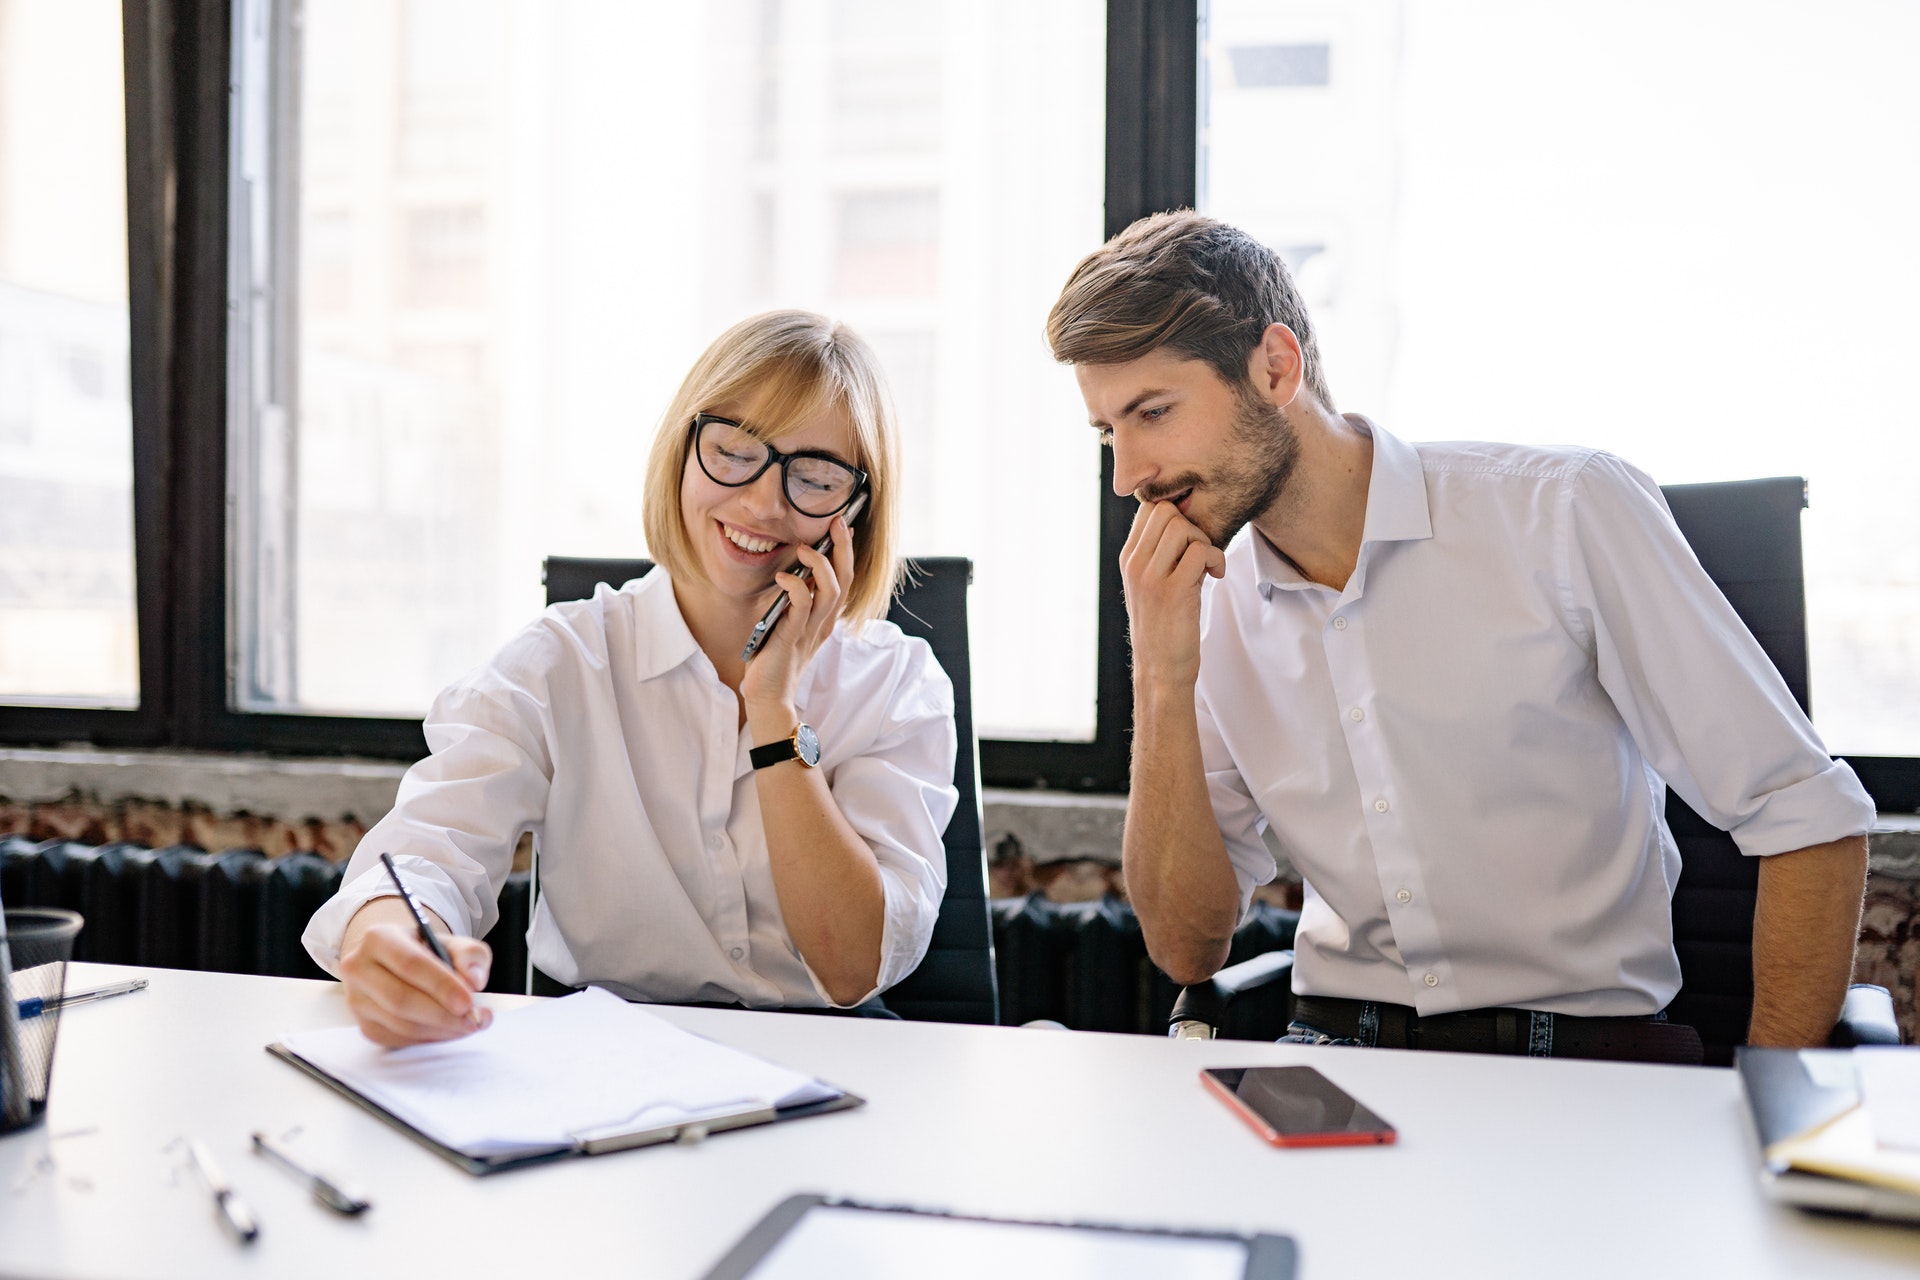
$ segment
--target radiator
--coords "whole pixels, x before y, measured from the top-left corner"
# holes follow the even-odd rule
[[[1179,989],[1148,960],[1138,921],[1128,903],[1111,896],[1093,902],[1054,903],[1037,893],[991,901],[1002,1021],[1014,1025],[1037,1019],[1052,1019],[1074,1029],[1166,1035],[1169,1012]],[[1224,1037],[1271,1040],[1282,1034],[1291,1012],[1291,994],[1284,983],[1235,999],[1220,1032]],[[1293,946],[1299,913],[1256,902],[1249,917],[1233,937],[1229,964]]]
[[[184,844],[155,850],[129,843],[93,844],[0,838],[0,901],[9,906],[57,906],[78,911],[86,922],[74,949],[76,960],[324,979],[298,942],[313,912],[337,890],[344,867],[305,851],[270,860],[257,851],[235,850],[212,854]],[[1118,898],[1061,905],[1035,893],[991,902],[1002,1021],[1011,1024],[1050,1018],[1075,1029],[1164,1035],[1177,988],[1149,962],[1132,907]],[[500,896],[501,919],[486,937],[494,956],[488,991],[524,991],[531,876],[521,871],[510,876]],[[1230,963],[1292,946],[1299,914],[1259,902],[1233,940]],[[1221,1033],[1242,1038],[1275,1038],[1285,1026],[1291,998],[1283,987],[1236,999]]]
[[[344,867],[305,851],[270,860],[255,850],[234,850],[211,854],[185,844],[155,850],[127,842],[95,846],[59,840],[36,842],[17,836],[0,839],[0,901],[9,906],[57,906],[79,911],[86,923],[76,942],[75,960],[325,979],[298,941],[309,918],[337,889]],[[487,990],[515,993],[524,989],[530,877],[516,872],[501,891],[501,919],[486,939],[495,954]]]

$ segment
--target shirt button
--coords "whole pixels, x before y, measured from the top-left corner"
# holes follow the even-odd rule
[[[1340,631],[1346,630],[1348,626],[1348,619],[1344,616],[1336,616],[1333,620],[1332,624],[1335,630]]]
[[[718,834],[711,835],[707,842],[708,852],[716,854],[722,852],[726,846],[725,836]]]
[[[731,958],[737,961],[741,959],[744,954],[744,950],[739,947],[735,947],[730,950],[729,954]]]
[[[1385,813],[1389,810],[1389,802],[1384,798],[1378,798],[1374,803],[1374,807],[1377,812]]]
[[[1358,723],[1365,719],[1365,712],[1360,708],[1356,707],[1349,710],[1349,717],[1351,721]]]
[[[1430,988],[1437,986],[1439,982],[1437,975],[1431,972],[1427,972],[1424,977],[1425,984]]]
[[[1396,895],[1396,900],[1403,904],[1409,903],[1412,899],[1412,893],[1405,889],[1400,889]]]

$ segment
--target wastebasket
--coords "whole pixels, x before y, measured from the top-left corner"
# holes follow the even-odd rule
[[[84,920],[77,912],[54,908],[29,908],[4,911],[4,932],[0,932],[0,1135],[38,1123],[45,1113],[66,970]]]

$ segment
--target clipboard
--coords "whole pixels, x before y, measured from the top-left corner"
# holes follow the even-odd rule
[[[761,1107],[623,1133],[588,1139],[542,1151],[503,1157],[475,1157],[442,1143],[337,1078],[299,1057],[277,1042],[266,1047],[268,1053],[323,1084],[463,1171],[478,1176],[584,1156],[598,1155],[664,1143],[692,1144],[714,1133],[847,1110],[864,1105],[866,1099],[842,1089],[836,1098],[781,1108]]]
[[[1210,1273],[1241,1280],[1293,1280],[1298,1252],[1291,1237],[1266,1233],[1252,1234],[1118,1225],[990,1218],[901,1206],[886,1206],[807,1193],[791,1196],[774,1207],[705,1274],[704,1280],[784,1280],[788,1277],[816,1274],[823,1250],[830,1252],[832,1273],[850,1280],[895,1274],[904,1249],[921,1246],[947,1249],[976,1240],[1006,1251],[1014,1271],[1001,1274],[1026,1273],[1034,1261],[1033,1246],[1040,1241],[1104,1251],[1105,1259],[1078,1273],[1114,1275],[1113,1264],[1134,1249],[1144,1256],[1124,1262],[1128,1275],[1156,1275],[1169,1250],[1203,1254]],[[847,1247],[855,1238],[840,1233],[877,1225],[895,1238],[874,1243],[875,1270],[862,1267],[860,1249]],[[899,1236],[902,1228],[928,1236],[911,1242]]]
[[[485,1029],[454,1040],[383,1050],[351,1025],[288,1033],[267,1047],[269,1053],[340,1093],[471,1174],[485,1174],[575,1156],[600,1154],[667,1142],[693,1143],[712,1133],[849,1109],[864,1101],[824,1080],[695,1033],[597,987],[503,1012]]]

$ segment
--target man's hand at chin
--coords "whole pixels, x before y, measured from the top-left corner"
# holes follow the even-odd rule
[[[1136,682],[1192,685],[1198,676],[1200,588],[1206,576],[1223,577],[1225,568],[1224,553],[1170,501],[1144,501],[1137,512],[1120,558]]]

